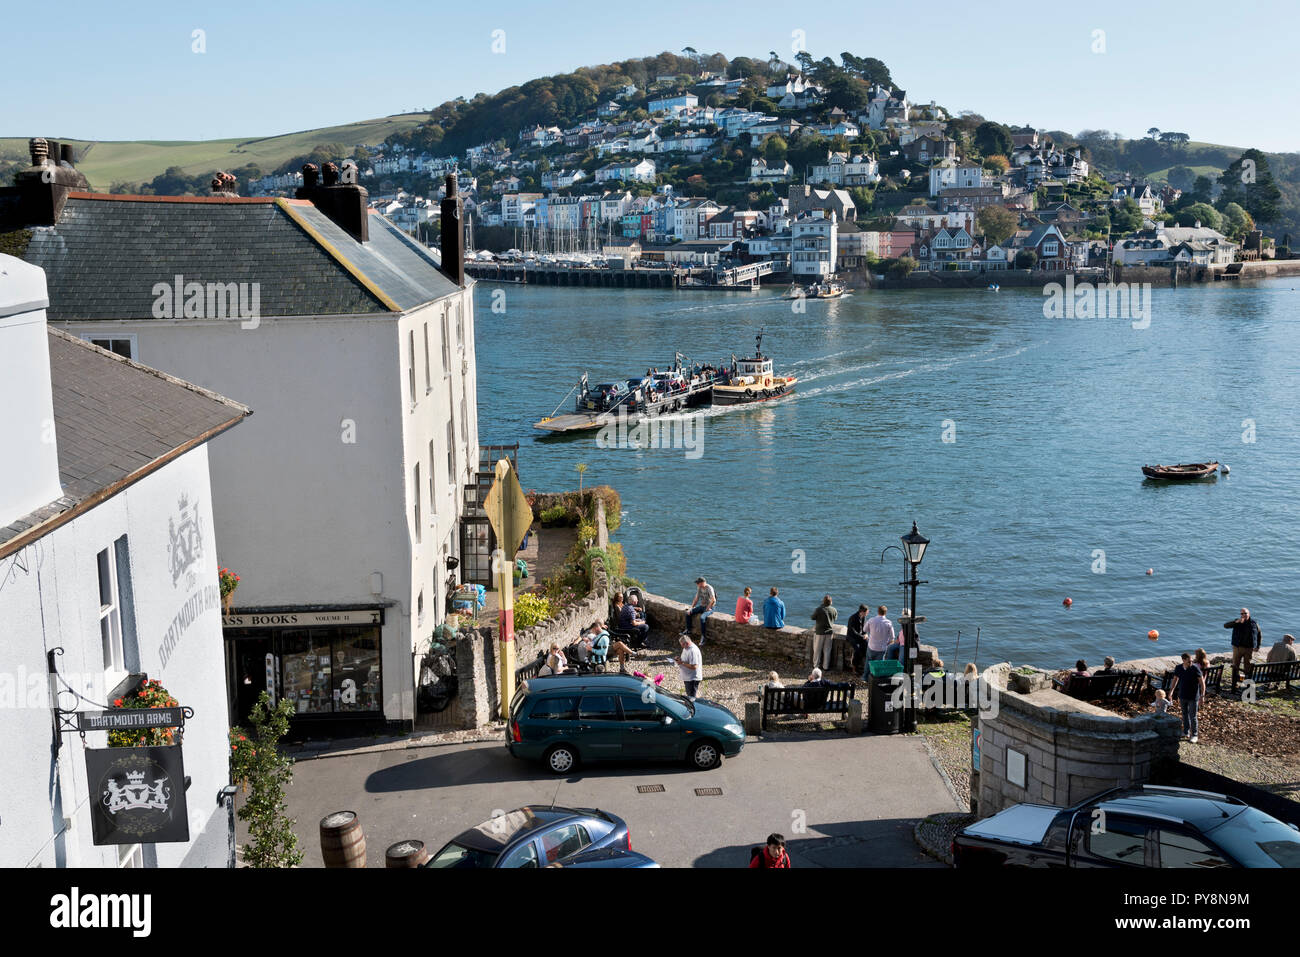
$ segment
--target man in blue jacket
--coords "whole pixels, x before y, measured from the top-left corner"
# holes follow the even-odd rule
[[[772,629],[782,628],[784,624],[785,608],[784,602],[778,596],[778,591],[777,587],[771,587],[769,596],[765,601],[763,606],[764,616],[764,627]]]
[[[1224,628],[1232,630],[1231,642],[1232,648],[1232,688],[1236,687],[1238,679],[1238,666],[1243,660],[1245,664],[1246,677],[1249,678],[1252,672],[1253,653],[1261,648],[1262,636],[1257,622],[1251,618],[1249,610],[1243,607],[1238,618],[1224,624]]]

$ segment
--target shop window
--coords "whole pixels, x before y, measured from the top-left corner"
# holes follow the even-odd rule
[[[340,628],[333,643],[334,669],[334,694],[337,712],[375,712],[380,710],[381,677],[379,630],[373,627]]]
[[[315,714],[330,713],[334,710],[331,648],[328,636],[319,629],[285,629],[280,635],[283,697],[293,702],[297,714]]]

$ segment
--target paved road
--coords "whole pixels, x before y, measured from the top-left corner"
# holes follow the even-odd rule
[[[863,867],[935,866],[911,840],[913,822],[930,813],[960,810],[920,740],[902,736],[834,736],[750,741],[742,753],[713,771],[696,771],[674,765],[597,765],[562,779],[510,756],[502,743],[409,748],[300,760],[288,798],[307,867],[322,867],[317,823],[326,813],[346,809],[358,812],[367,841],[368,867],[382,867],[386,847],[404,838],[422,839],[433,852],[462,829],[489,819],[495,809],[508,810],[531,803],[597,806],[628,820],[634,847],[668,867],[738,867],[748,864],[749,849],[775,830],[786,835],[794,866]],[[663,785],[663,792],[639,794],[638,785]],[[721,788],[721,796],[697,796],[696,788]]]

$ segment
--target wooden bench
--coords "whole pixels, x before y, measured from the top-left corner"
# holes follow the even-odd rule
[[[855,695],[855,686],[849,683],[810,687],[806,685],[781,688],[768,687],[763,690],[761,728],[767,730],[767,720],[769,716],[809,714],[838,714],[843,718],[847,719],[851,702]]]
[[[1134,699],[1149,687],[1150,676],[1144,672],[1117,672],[1117,673],[1086,676],[1071,675],[1065,680],[1053,679],[1053,688],[1075,698],[1090,701],[1095,700]]]
[[[1209,666],[1204,672],[1205,682],[1207,691],[1220,692],[1224,670],[1223,664]],[[1164,672],[1160,679],[1159,687],[1165,690],[1167,695],[1173,683],[1174,671],[1171,669]]]
[[[1292,680],[1300,680],[1300,660],[1284,662],[1260,663],[1253,664],[1248,679],[1256,686],[1284,682],[1288,689]]]
[[[546,657],[545,651],[541,651],[536,658],[529,662],[516,668],[515,675],[515,682],[517,686],[530,679],[536,676],[545,663]]]

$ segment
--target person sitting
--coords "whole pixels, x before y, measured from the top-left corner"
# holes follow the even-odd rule
[[[545,663],[539,671],[538,675],[559,675],[569,667],[566,659],[557,642],[552,642]]]
[[[592,662],[604,666],[611,652],[617,656],[619,661],[619,670],[620,674],[626,674],[626,661],[632,650],[624,643],[620,641],[612,641],[603,621],[592,622],[591,630],[592,638]]]
[[[752,589],[746,586],[737,601],[734,618],[737,624],[745,624],[749,623],[754,614],[754,608],[752,598]]]
[[[625,600],[624,595],[620,593],[615,596],[614,606],[615,620],[620,630],[634,635],[633,642],[634,646],[641,646],[645,644],[650,630],[643,617],[638,614],[635,595],[631,595]]]
[[[805,690],[803,697],[804,701],[804,707],[811,711],[816,711],[824,707],[827,699],[827,690],[830,686],[830,682],[825,679],[820,668],[813,668],[805,683],[805,688],[810,690]]]
[[[1294,646],[1295,637],[1287,633],[1283,638],[1272,646],[1267,655],[1267,662],[1271,663],[1278,662],[1287,662],[1297,660],[1297,653]]]
[[[1085,660],[1079,659],[1076,663],[1075,671],[1068,677],[1067,686],[1074,683],[1074,679],[1079,678],[1083,678],[1090,677]]]
[[[1110,656],[1106,656],[1103,661],[1103,668],[1098,670],[1095,674],[1102,675],[1116,674],[1118,673],[1114,666],[1115,664],[1114,658]]]

